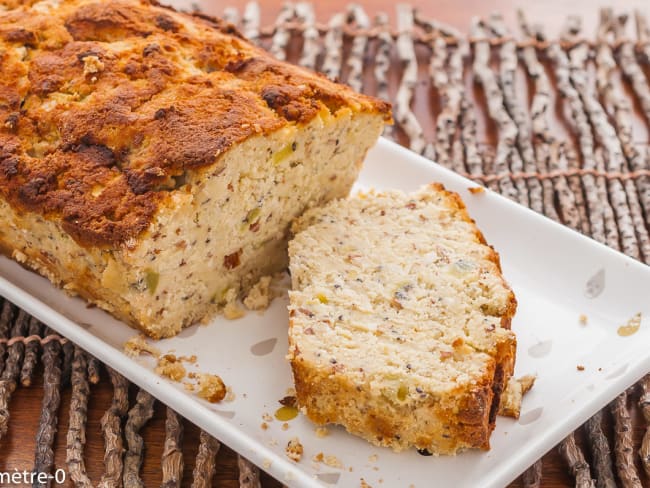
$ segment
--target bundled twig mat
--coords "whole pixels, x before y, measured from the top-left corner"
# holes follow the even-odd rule
[[[603,8],[597,32],[583,32],[579,17],[569,17],[559,39],[548,39],[542,26],[530,22],[520,12],[518,33],[508,27],[499,15],[472,20],[468,37],[415,11],[408,5],[397,5],[395,18],[380,13],[372,20],[360,5],[352,5],[323,22],[317,22],[310,3],[285,4],[272,26],[260,27],[260,6],[252,1],[242,12],[229,8],[223,14],[249,38],[270,50],[274,55],[323,72],[328,77],[344,81],[356,89],[393,100],[396,125],[384,134],[503,195],[639,260],[650,263],[650,152],[647,144],[633,140],[633,117],[642,117],[646,131],[650,125],[650,26],[644,14],[638,11],[630,18]],[[90,385],[103,379],[112,383],[113,398],[100,423],[105,443],[104,472],[98,487],[144,486],[140,474],[145,448],[141,430],[153,416],[155,399],[141,389],[129,398],[129,382],[7,301],[0,303],[0,449],[9,424],[12,394],[18,386],[30,387],[39,361],[44,365],[44,391],[33,466],[38,472],[53,472],[54,444],[63,389],[72,388],[66,451],[69,476],[76,486],[92,487],[83,461]],[[650,429],[636,446],[632,435],[635,421],[650,427],[650,374],[559,444],[558,449],[578,487],[650,487]],[[163,487],[180,486],[183,474],[183,422],[175,411],[167,408],[164,447],[161,462]],[[221,443],[202,431],[191,486],[211,487]],[[238,458],[240,486],[260,487],[260,471],[242,456]],[[543,486],[545,476],[540,460],[522,476],[525,487]],[[477,128],[484,112],[495,128],[495,144],[485,143]],[[426,101],[433,123],[425,124],[414,108],[420,96],[437,99]],[[567,136],[558,136],[555,125],[568,128]],[[528,90],[524,86],[517,72],[525,74]],[[553,117],[564,118],[561,124],[551,122]],[[631,411],[642,413],[634,420]]]

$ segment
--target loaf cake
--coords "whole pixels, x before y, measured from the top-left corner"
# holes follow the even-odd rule
[[[336,423],[377,445],[402,450],[412,446],[438,454],[452,454],[467,448],[488,449],[501,394],[512,374],[515,359],[516,339],[509,326],[517,305],[514,294],[502,277],[498,255],[485,241],[458,195],[447,190],[436,183],[410,195],[395,191],[363,194],[308,211],[292,226],[296,236],[288,243],[291,273],[289,351],[299,407],[316,424]]]
[[[3,252],[40,273],[69,292],[81,296],[155,338],[172,336],[188,325],[215,314],[227,296],[239,296],[259,279],[287,267],[287,236],[291,220],[308,208],[347,195],[363,159],[390,118],[389,104],[356,93],[321,76],[274,59],[242,38],[230,24],[197,14],[184,14],[145,0],[94,1],[76,0],[21,2],[0,1],[0,247]]]

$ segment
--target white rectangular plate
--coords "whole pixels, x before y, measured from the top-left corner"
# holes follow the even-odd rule
[[[433,478],[442,486],[504,486],[600,408],[650,370],[650,268],[488,191],[472,195],[467,189],[477,185],[384,139],[368,155],[358,186],[364,188],[413,190],[435,180],[460,194],[488,240],[501,254],[504,274],[513,287],[520,306],[512,326],[518,337],[516,374],[538,374],[537,384],[525,398],[520,421],[499,417],[490,452],[467,452],[454,457],[422,457],[414,451],[398,453],[375,447],[333,426],[328,437],[317,438],[314,426],[302,415],[291,421],[286,431],[278,420],[268,422],[268,430],[262,430],[263,414],[274,414],[292,381],[287,360],[287,296],[276,299],[264,314],[250,313],[235,322],[217,318],[208,326],[192,326],[177,337],[157,344],[163,352],[173,350],[178,355],[197,355],[197,371],[218,373],[233,390],[235,400],[210,405],[179,385],[154,374],[151,360],[130,358],[123,354],[123,343],[135,334],[133,330],[98,309],[87,309],[83,301],[68,297],[46,280],[5,258],[0,258],[0,293],[72,340],[289,486],[359,486],[361,477],[373,486],[430,486]],[[306,450],[300,463],[289,462],[284,451],[289,438],[298,437]],[[640,311],[643,317],[639,331],[630,337],[618,336],[617,329]],[[339,459],[342,469],[311,461],[319,453]],[[589,317],[586,325],[580,324],[580,315]]]

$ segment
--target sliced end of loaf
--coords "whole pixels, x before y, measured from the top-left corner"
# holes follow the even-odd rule
[[[290,294],[290,358],[300,406],[316,424],[336,423],[378,445],[400,450],[413,446],[436,453],[451,454],[466,448],[488,448],[501,393],[514,368],[516,339],[509,326],[516,307],[514,295],[502,277],[498,256],[472,222],[460,198],[439,185],[432,185],[411,196],[399,192],[371,193],[332,203],[321,209],[310,210],[294,224],[295,239],[290,242],[289,251],[293,290]]]

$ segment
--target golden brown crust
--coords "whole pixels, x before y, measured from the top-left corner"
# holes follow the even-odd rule
[[[182,185],[185,172],[217,164],[220,155],[252,135],[269,133],[287,125],[308,122],[324,107],[334,112],[342,108],[379,114],[390,121],[389,104],[360,94],[304,70],[272,59],[268,54],[243,40],[231,25],[208,17],[184,14],[144,1],[93,2],[85,0],[66,0],[49,13],[4,1],[5,6],[18,8],[0,14],[0,195],[18,210],[36,212],[58,222],[79,243],[86,246],[116,246],[139,236],[172,192]]]

